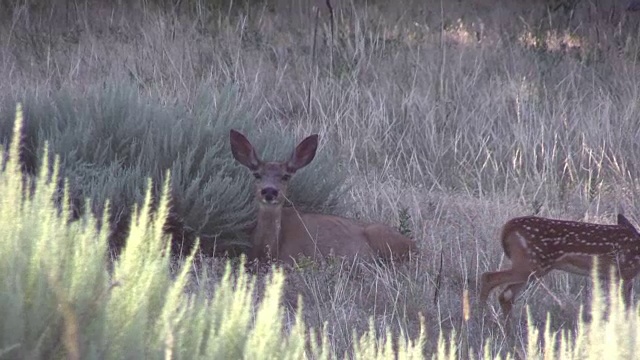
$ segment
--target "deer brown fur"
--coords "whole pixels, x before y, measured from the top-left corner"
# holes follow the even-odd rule
[[[288,182],[297,171],[307,165],[314,159],[318,144],[318,135],[311,135],[298,144],[290,158],[282,162],[265,162],[260,159],[251,143],[244,135],[237,131],[231,129],[230,138],[232,153],[235,159],[250,170],[256,179],[255,184],[255,194],[258,211],[257,225],[252,233],[252,248],[249,254],[249,259],[265,259],[278,260],[291,265],[301,255],[317,260],[332,255],[338,257],[370,259],[377,257],[388,259],[404,259],[417,248],[413,241],[387,225],[379,224],[362,224],[353,220],[337,216],[300,212],[293,207],[284,207]]]

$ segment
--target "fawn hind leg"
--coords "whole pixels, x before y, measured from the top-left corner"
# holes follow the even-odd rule
[[[481,282],[481,288],[479,297],[481,306],[484,307],[491,291],[496,287],[506,285],[506,288],[502,291],[498,297],[499,302],[504,316],[508,318],[514,303],[516,299],[523,287],[528,281],[533,272],[528,269],[524,269],[520,271],[512,268],[507,270],[492,272],[487,272],[482,275]]]
[[[483,305],[486,301],[491,291],[498,286],[507,285],[510,287],[516,285],[526,283],[531,272],[517,272],[512,269],[492,272],[486,272],[482,274],[481,281],[480,300]]]
[[[517,297],[526,283],[526,280],[525,282],[514,284],[508,285],[500,294],[498,298],[504,317],[508,320],[514,303]]]

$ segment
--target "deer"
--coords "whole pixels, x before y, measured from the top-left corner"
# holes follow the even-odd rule
[[[250,170],[255,178],[255,201],[257,205],[257,223],[251,234],[252,247],[248,254],[248,260],[275,260],[292,266],[301,255],[318,261],[331,256],[353,259],[369,259],[378,258],[390,260],[406,260],[416,249],[415,242],[389,226],[380,223],[364,224],[347,218],[331,215],[299,212],[293,207],[284,207],[287,196],[287,185],[296,172],[310,163],[315,157],[319,139],[317,134],[308,136],[299,143],[288,160],[276,162],[266,162],[261,160],[250,141],[241,133],[232,129],[229,134],[232,154],[236,161]]]
[[[514,218],[504,224],[501,234],[502,247],[505,254],[512,261],[511,269],[483,273],[481,277],[480,303],[485,304],[490,292],[498,286],[507,285],[498,298],[504,317],[508,319],[516,297],[530,279],[539,279],[555,269],[578,275],[587,276],[591,275],[594,267],[594,258],[597,258],[597,276],[606,279],[610,276],[612,266],[616,272],[616,277],[622,281],[622,293],[625,304],[630,306],[633,280],[640,272],[640,235],[637,230],[623,214],[617,214],[617,224],[608,225],[530,216]]]

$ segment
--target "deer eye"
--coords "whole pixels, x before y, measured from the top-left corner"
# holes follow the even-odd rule
[[[288,174],[284,174],[281,179],[284,181],[288,181],[291,177],[292,176]]]
[[[259,173],[253,173],[254,177],[259,180],[260,179],[262,178],[261,174]]]

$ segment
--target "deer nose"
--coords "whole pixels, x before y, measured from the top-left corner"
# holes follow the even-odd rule
[[[278,196],[278,191],[276,188],[268,187],[261,190],[261,194],[266,201],[270,202],[275,200]]]

